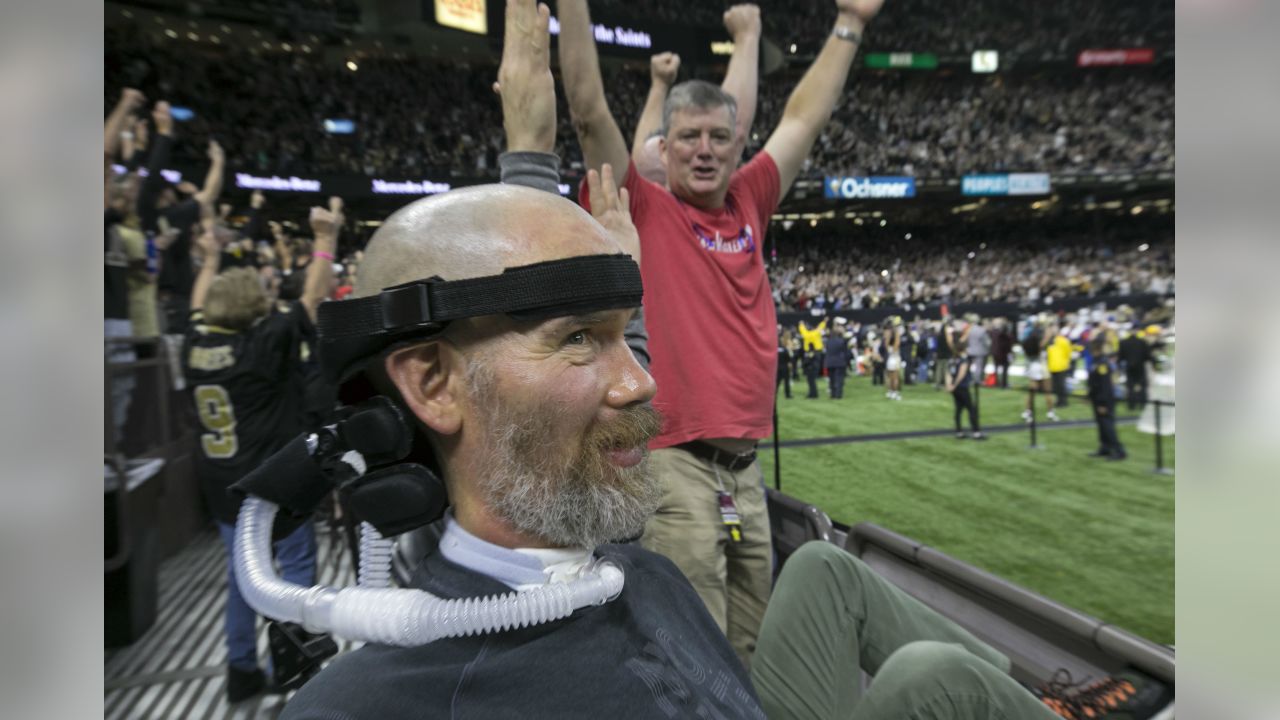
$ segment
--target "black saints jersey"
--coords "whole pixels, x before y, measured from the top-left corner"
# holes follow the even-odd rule
[[[197,474],[209,505],[220,522],[234,524],[239,504],[226,490],[304,430],[305,380],[309,374],[312,327],[303,304],[296,302],[276,308],[245,331],[233,331],[204,323],[201,311],[193,311],[184,349],[184,369],[200,425],[196,461]]]

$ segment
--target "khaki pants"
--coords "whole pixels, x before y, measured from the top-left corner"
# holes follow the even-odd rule
[[[644,548],[670,558],[688,579],[748,669],[770,593],[772,572],[772,549],[762,472],[758,462],[735,473],[675,447],[652,451],[651,466],[666,490],[660,507],[646,527],[641,543]],[[717,494],[721,486],[732,495],[741,520],[742,541],[733,543],[721,519]]]

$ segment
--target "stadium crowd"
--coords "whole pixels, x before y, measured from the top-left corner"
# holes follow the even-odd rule
[[[864,232],[861,227],[839,232],[816,230],[778,234],[778,258],[770,265],[770,283],[779,311],[848,310],[926,305],[999,302],[1041,304],[1052,299],[1140,294],[1173,295],[1175,262],[1171,228],[1119,221],[1088,230],[1059,224],[958,224],[940,231],[929,229],[908,233],[897,227],[890,241],[883,230]]]
[[[185,147],[196,150],[211,136],[228,148],[230,168],[272,173],[355,174],[386,177],[496,176],[501,128],[490,85],[497,68],[488,65],[414,58],[362,57],[355,72],[311,53],[238,52],[181,41],[149,43],[107,32],[107,105],[126,83],[196,112],[180,129],[195,141]],[[859,73],[808,158],[803,171],[807,175],[913,175],[919,177],[953,177],[972,172],[1033,171],[1064,173],[1171,171],[1174,167],[1172,74],[1160,71],[947,77],[894,73]],[[648,70],[621,66],[611,71],[607,95],[625,135],[633,130],[650,82]],[[775,126],[799,72],[785,71],[761,79],[757,131],[747,142],[748,159],[763,146],[767,128]],[[557,152],[569,168],[582,168],[582,158],[564,107],[558,116]],[[326,118],[355,121],[353,134],[330,134],[323,130]],[[179,150],[174,162],[194,164],[200,156]],[[219,95],[216,88],[237,86],[234,96]]]

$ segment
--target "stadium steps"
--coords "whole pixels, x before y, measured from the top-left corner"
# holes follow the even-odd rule
[[[104,718],[108,720],[209,720],[220,719],[253,720],[277,718],[288,696],[263,694],[232,706],[225,701],[225,647],[223,629],[226,569],[221,540],[216,532],[209,529],[161,566],[159,577],[159,605],[157,621],[140,640],[126,647],[106,651],[104,666],[105,686]],[[354,585],[355,574],[347,547],[324,527],[317,524],[317,570],[320,583],[332,586]],[[259,623],[259,656],[265,661],[268,655],[265,623]],[[348,651],[354,644],[339,639],[339,653]]]

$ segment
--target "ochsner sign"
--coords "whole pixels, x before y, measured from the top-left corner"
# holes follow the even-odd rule
[[[824,182],[824,196],[828,199],[894,199],[915,197],[915,181],[913,177],[899,176],[845,177],[835,177],[827,176]]]

